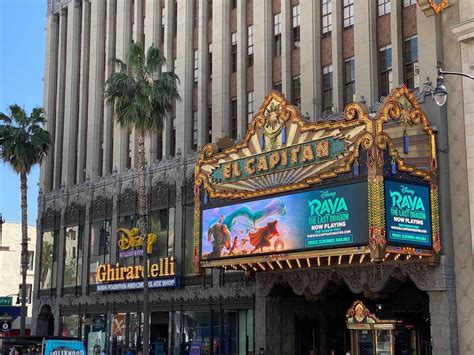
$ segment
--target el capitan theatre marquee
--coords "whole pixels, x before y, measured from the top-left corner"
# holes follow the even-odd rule
[[[278,92],[272,91],[250,123],[245,137],[233,146],[221,150],[214,144],[207,144],[203,148],[195,168],[194,251],[196,273],[207,267],[221,267],[251,272],[268,270],[397,260],[401,261],[416,257],[432,263],[439,262],[440,247],[436,152],[433,130],[416,100],[406,87],[402,86],[392,92],[375,115],[370,115],[364,105],[357,103],[347,104],[342,119],[317,122],[310,122],[304,119],[298,109],[287,102]]]

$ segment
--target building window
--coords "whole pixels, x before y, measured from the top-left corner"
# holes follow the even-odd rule
[[[281,13],[279,13],[274,15],[274,51],[273,53],[275,57],[281,56]]]
[[[253,25],[249,25],[247,29],[247,50],[248,56],[247,63],[248,67],[252,67],[254,63],[254,40]]]
[[[177,31],[178,13],[178,8],[177,1],[175,0],[173,3],[173,37],[176,37],[177,35]]]
[[[247,93],[247,124],[250,122],[253,117],[254,109],[253,105],[254,103],[254,93],[255,92],[251,91]]]
[[[379,49],[379,93],[380,96],[388,96],[393,84],[392,79],[392,49],[390,44]]]
[[[327,36],[331,34],[332,28],[332,0],[322,0],[322,30],[323,36]]]
[[[292,7],[292,24],[293,28],[292,32],[293,48],[299,48],[300,46],[300,6],[299,4]]]
[[[346,28],[354,25],[354,0],[343,0],[343,6],[344,24],[344,28]]]
[[[281,93],[282,91],[282,82],[277,82],[273,84],[273,89]]]
[[[213,48],[212,47],[212,43],[210,43],[208,47],[208,65],[209,79],[212,80],[212,52]]]
[[[328,65],[330,66],[323,67],[322,76],[322,111],[332,111],[332,107],[333,103],[332,101],[333,81],[333,70],[332,65]]]
[[[156,136],[156,146],[157,144],[156,151],[156,159],[158,160],[162,160],[163,152],[163,132],[158,132]]]
[[[194,0],[194,6],[193,13],[194,11],[193,22],[193,27],[197,28],[199,24],[199,1],[201,0]]]
[[[416,4],[417,0],[404,0],[403,2],[403,6],[406,7],[408,7],[412,5]]]
[[[237,71],[237,33],[235,32],[234,31],[231,35],[231,72],[233,73]]]
[[[63,288],[78,286],[81,285],[82,266],[83,254],[83,226],[67,227],[65,233],[64,257],[63,276]]]
[[[161,28],[160,39],[160,43],[162,44],[164,43],[165,35],[165,14],[163,6],[161,9]]]
[[[26,303],[30,304],[31,302],[32,285],[30,284],[26,284]],[[22,295],[22,284],[20,284],[19,287],[19,297],[18,299],[21,303]]]
[[[355,91],[355,62],[354,58],[350,58],[344,62],[344,104],[345,105],[354,101]]]
[[[213,0],[208,0],[208,19],[211,20],[212,20],[213,8]]]
[[[157,237],[156,244],[153,249],[150,259],[154,261],[159,258],[168,256],[168,245],[170,241],[169,234],[169,211],[167,208],[163,208],[149,212],[149,229],[150,233],[154,233]]]
[[[235,9],[237,6],[237,0],[231,0],[231,9]]]
[[[208,142],[212,142],[212,107],[210,104],[207,109],[207,121],[208,137]]]
[[[34,268],[34,251],[28,251],[28,265],[27,269],[30,271],[32,271]]]
[[[198,81],[198,51],[196,50],[194,51],[193,60],[193,79],[195,83]]]
[[[299,76],[292,78],[292,104],[296,106],[300,107],[301,101],[301,87],[300,78]]]
[[[198,113],[197,111],[193,111],[192,129],[193,133],[193,150],[196,151],[197,151],[198,141]]]
[[[111,229],[111,220],[103,220],[91,224],[90,233],[89,266],[89,284],[96,284],[96,275],[97,269],[99,264],[108,263],[110,260]]]
[[[55,276],[57,269],[57,244],[58,235],[57,231],[50,231],[46,232],[43,232],[42,237],[41,243],[40,268],[40,289],[50,289],[56,287],[55,280]]]
[[[418,59],[418,45],[417,36],[412,36],[414,37],[409,38],[404,41],[404,77],[405,85],[412,90],[419,87]]]
[[[174,117],[172,117],[172,129],[170,143],[170,154],[173,158],[176,154],[176,118]]]
[[[235,97],[234,96],[231,100],[231,111],[230,132],[231,138],[235,139],[236,137],[237,139],[237,98]]]
[[[391,12],[391,0],[378,0],[378,16],[381,16],[387,14]]]

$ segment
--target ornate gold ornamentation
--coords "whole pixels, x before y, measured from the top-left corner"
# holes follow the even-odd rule
[[[368,181],[368,197],[369,219],[369,243],[371,247],[375,249],[378,246],[384,247],[386,243],[385,222],[384,186],[383,177],[379,176]]]
[[[431,209],[432,231],[432,235],[433,249],[438,255],[441,250],[440,232],[439,219],[439,204],[438,189],[437,185],[432,185],[430,189]]]
[[[418,4],[423,12],[424,12],[426,16],[430,16],[434,14],[435,15],[439,13],[448,5],[449,1],[450,0],[417,0]]]

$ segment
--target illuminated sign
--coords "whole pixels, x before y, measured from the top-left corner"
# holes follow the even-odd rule
[[[340,247],[362,245],[367,244],[368,232],[368,198],[367,183],[361,182],[352,184],[325,188],[230,205],[203,210],[202,217],[201,257],[208,260],[215,259],[273,253],[282,253],[291,251]]]
[[[125,228],[119,228],[118,231],[120,237],[118,241],[118,245],[120,249],[119,258],[125,258],[139,256],[143,256],[143,238],[139,234],[139,229],[135,227],[129,230]],[[156,234],[150,232],[147,237],[147,245],[146,249],[148,254],[152,254],[153,247],[156,242],[157,238]],[[140,249],[134,249],[136,248],[142,248]]]
[[[344,141],[332,138],[324,139],[296,145],[285,148],[274,150],[273,151],[220,164],[211,174],[211,180],[216,183],[237,181],[248,178],[260,176],[266,174],[309,165],[332,159],[338,154],[343,153],[347,145]]]
[[[114,265],[108,264],[103,264],[99,265],[96,273],[97,291],[129,290],[143,288],[143,269],[142,265],[121,266],[118,262]],[[157,263],[148,262],[148,268],[149,286],[150,288],[165,287],[175,287],[176,283],[175,274],[176,276],[175,257],[165,257],[159,259]]]
[[[430,201],[429,186],[410,183],[389,180],[385,180],[385,208],[386,216],[387,242],[422,247],[432,247],[431,224]]]

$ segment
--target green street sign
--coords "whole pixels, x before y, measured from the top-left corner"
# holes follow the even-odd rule
[[[11,306],[12,304],[12,297],[0,297],[0,306]]]

